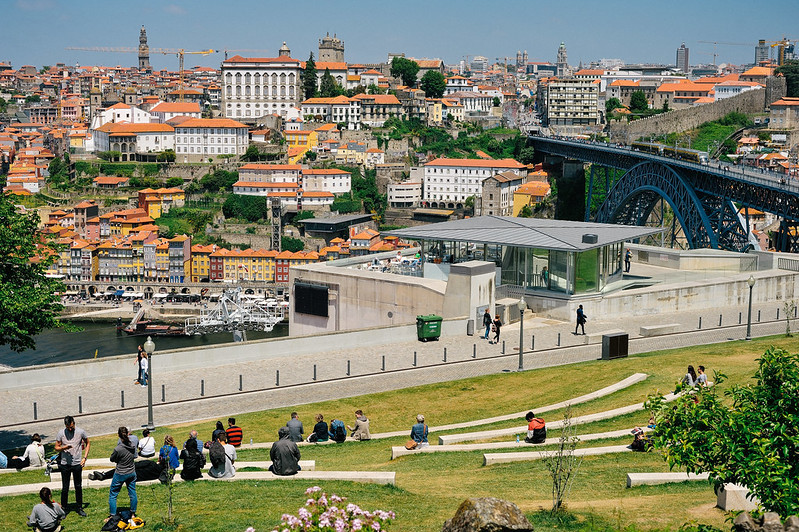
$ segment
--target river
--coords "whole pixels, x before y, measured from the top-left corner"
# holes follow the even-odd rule
[[[80,332],[68,333],[61,330],[48,330],[35,336],[36,349],[16,353],[7,346],[0,346],[0,365],[12,367],[20,367],[88,359],[115,356],[128,353],[134,358],[138,345],[143,344],[147,337],[131,337],[123,333],[117,334],[115,323],[89,322],[71,322],[84,330]],[[232,342],[232,333],[218,333],[198,336],[174,336],[153,338],[157,351],[191,347],[200,347],[217,344]],[[247,340],[288,336],[288,323],[278,323],[270,333],[247,331]]]

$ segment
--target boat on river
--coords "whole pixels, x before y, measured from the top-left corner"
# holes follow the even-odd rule
[[[130,323],[124,327],[118,327],[118,329],[132,336],[180,336],[186,334],[183,327],[158,323],[150,320],[143,320],[145,309],[141,307]]]

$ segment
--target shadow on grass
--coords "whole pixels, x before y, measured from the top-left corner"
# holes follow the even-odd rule
[[[536,531],[545,531],[549,530],[585,532],[615,532],[619,531],[630,532],[638,532],[642,530],[635,524],[625,524],[621,514],[616,515],[617,519],[613,520],[591,513],[572,513],[567,510],[562,510],[553,514],[548,510],[542,509],[531,514],[527,514],[528,520],[533,524]],[[712,526],[693,522],[683,524],[679,529],[682,532],[723,532],[722,530]],[[656,532],[660,529],[646,529],[650,532]],[[671,529],[663,529],[664,532]]]

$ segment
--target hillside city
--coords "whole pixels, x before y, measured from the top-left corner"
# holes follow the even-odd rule
[[[746,132],[692,144],[690,137],[675,135],[647,139],[703,151],[714,157],[795,179],[799,168],[795,142],[799,119],[799,99],[779,90],[777,69],[794,58],[794,43],[784,39],[775,46],[762,41],[754,48],[752,64],[692,65],[685,42],[676,50],[676,64],[628,64],[609,58],[578,66],[570,65],[565,42],[553,50],[554,61],[531,61],[526,50],[495,61],[478,55],[453,63],[389,53],[384,63],[365,64],[346,60],[344,41],[328,34],[318,40],[318,51],[301,61],[284,41],[276,57],[225,56],[218,68],[186,67],[182,50],[179,71],[152,69],[145,26],[138,37],[138,66],[0,65],[0,157],[6,190],[24,208],[40,210],[43,232],[55,236],[63,251],[48,273],[66,280],[115,282],[142,281],[178,283],[247,280],[286,284],[291,266],[409,247],[402,239],[381,236],[381,230],[469,216],[552,216],[552,174],[525,146],[525,135],[534,134],[616,142],[611,125],[631,122],[675,110],[696,108],[754,91],[768,91],[769,112],[724,124],[724,132],[740,129]],[[315,239],[303,226],[304,221],[354,213],[372,215],[354,219],[345,233]],[[755,237],[767,248],[774,217],[752,211]]]

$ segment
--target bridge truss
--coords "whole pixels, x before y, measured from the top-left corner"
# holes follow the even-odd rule
[[[595,185],[603,186],[592,169],[586,199],[586,221],[595,209],[594,222],[644,225],[650,221],[658,203],[664,201],[670,205],[682,229],[689,247],[743,251],[750,247],[748,209],[754,209],[775,214],[783,220],[776,244],[779,251],[799,251],[799,185],[781,182],[778,178],[743,169],[699,164],[636,151],[606,144],[539,137],[530,137],[530,142],[538,152],[591,163],[605,168],[604,195]],[[603,200],[601,206],[591,205],[596,191]],[[744,207],[744,215],[739,217],[736,205]],[[610,180],[607,169],[612,169],[614,177]],[[619,169],[623,175],[617,177]]]

